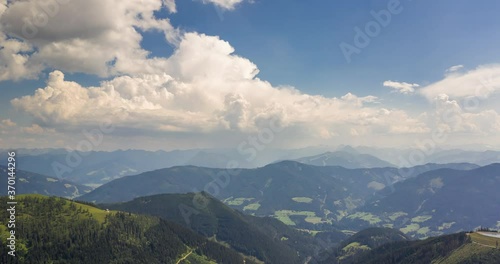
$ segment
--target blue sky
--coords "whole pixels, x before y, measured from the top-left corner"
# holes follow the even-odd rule
[[[142,5],[124,4],[115,0],[100,1],[92,0],[87,5],[71,4],[60,6],[57,12],[34,38],[23,38],[15,28],[23,25],[12,15],[21,10],[16,4],[4,2],[0,12],[1,47],[9,40],[17,45],[0,56],[0,64],[7,72],[0,80],[0,121],[15,123],[17,131],[40,132],[15,135],[36,141],[37,137],[44,138],[42,146],[66,146],[75,140],[69,134],[92,126],[89,107],[73,111],[63,107],[70,104],[69,81],[77,83],[79,87],[73,93],[86,92],[90,86],[105,90],[100,82],[107,81],[114,85],[122,84],[121,98],[104,111],[126,109],[126,116],[119,116],[121,132],[105,148],[113,148],[129,141],[124,135],[133,135],[154,141],[156,135],[163,134],[165,148],[170,147],[180,131],[187,132],[181,138],[188,138],[191,133],[202,142],[196,146],[210,145],[209,138],[228,133],[234,136],[234,142],[263,128],[255,124],[271,104],[290,135],[288,140],[301,141],[297,146],[313,145],[326,142],[333,145],[348,140],[355,144],[369,144],[375,138],[390,140],[395,132],[400,145],[412,145],[412,138],[427,138],[432,131],[443,128],[436,119],[441,111],[454,111],[465,121],[457,125],[445,124],[453,139],[445,144],[456,144],[466,137],[479,144],[500,144],[496,131],[500,124],[497,114],[497,71],[500,60],[500,44],[498,12],[500,5],[499,1],[403,1],[389,0],[339,1],[231,0],[178,1],[164,0],[145,0]],[[197,86],[200,76],[207,76],[206,82],[215,85],[234,73],[237,77],[246,76],[232,86],[254,85],[272,93],[285,89],[287,94],[269,98],[269,103],[264,107],[247,93],[249,88],[222,88],[207,95],[193,94],[192,98],[215,98],[202,109],[195,106],[199,103],[182,101],[171,85],[204,90]],[[366,24],[375,22],[372,12],[385,12],[390,4],[396,4],[403,11],[391,15],[391,22],[370,39],[370,43],[347,61],[340,47],[341,42],[353,45],[357,27],[364,31]],[[154,91],[164,89],[178,99],[156,100],[146,90],[142,96],[138,87],[119,78],[126,76],[141,79],[143,74],[168,75],[177,83],[170,84],[168,79]],[[309,124],[307,119],[285,117],[300,116],[291,110],[304,96],[319,106],[320,111],[339,111],[355,107],[351,112],[337,113],[333,117],[322,112],[316,114],[318,120],[325,118],[327,125]],[[49,80],[62,85],[56,88],[69,95],[52,99],[34,94],[37,88],[50,89]],[[488,94],[472,94],[473,86],[485,85],[481,78],[488,79]],[[464,99],[477,97],[479,108],[466,112]],[[7,59],[12,55],[25,56],[28,61],[19,65]],[[216,78],[218,65],[229,65],[227,74]],[[279,98],[290,96],[290,89],[302,94],[282,103]],[[156,125],[142,124],[131,116],[152,120]],[[195,114],[192,120],[177,108],[171,108],[178,103],[184,111]],[[193,51],[208,57],[202,60],[188,55]],[[3,125],[5,138],[16,129]],[[483,128],[484,119],[495,118],[493,124]],[[191,141],[187,139],[175,147],[188,148]],[[191,123],[210,121],[200,129]],[[33,144],[20,140],[12,141],[14,145]],[[393,125],[399,119],[409,120],[407,124]],[[145,113],[153,109],[161,109],[161,114]],[[73,19],[71,13],[83,9],[80,15]],[[224,112],[228,114],[212,119],[213,114]],[[458,65],[455,72],[446,72],[450,67]],[[254,65],[260,72],[256,75],[251,74]],[[30,4],[37,8],[37,0],[29,0]],[[476,139],[486,130],[483,136],[487,142]],[[112,34],[123,34],[123,39],[115,38]],[[50,138],[64,138],[55,144]],[[83,37],[70,32],[85,32]],[[132,18],[126,15],[134,12],[138,15]],[[25,44],[29,46],[26,51],[19,48]],[[139,106],[134,104],[141,100],[147,100]],[[226,44],[235,49],[230,53]],[[199,64],[200,70],[189,63]],[[311,140],[303,139],[312,133]],[[387,110],[391,113],[377,116]],[[30,104],[40,105],[39,110]],[[130,100],[123,106],[123,99]]]
[[[243,4],[232,12],[224,12],[221,19],[216,9],[201,5],[194,1],[183,1],[178,3],[179,13],[171,17],[173,24],[187,29],[220,36],[231,43],[239,54],[250,59],[259,66],[261,72],[259,76],[276,84],[289,84],[314,93],[336,96],[352,91],[365,95],[387,91],[381,88],[381,83],[387,79],[397,79],[415,82],[430,82],[440,79],[446,69],[453,65],[462,64],[472,67],[479,65],[498,62],[500,58],[498,50],[500,43],[498,12],[500,5],[499,1],[400,1],[404,12],[393,16],[392,23],[385,28],[360,55],[354,55],[352,63],[347,64],[339,47],[340,42],[353,43],[354,27],[362,27],[368,22],[374,20],[369,11],[378,11],[386,8],[388,1],[260,1],[250,4]]]

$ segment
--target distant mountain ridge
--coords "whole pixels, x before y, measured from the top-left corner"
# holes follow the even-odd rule
[[[214,168],[225,168],[237,162],[239,168],[258,168],[277,161],[292,160],[298,160],[304,163],[322,166],[327,165],[334,165],[349,168],[402,167],[421,165],[428,163],[462,163],[469,162],[482,165],[486,165],[496,162],[500,162],[500,152],[491,150],[486,152],[454,150],[437,150],[429,155],[425,155],[420,164],[412,164],[408,162],[409,157],[415,150],[410,149],[406,150],[343,146],[335,148],[326,146],[319,146],[299,149],[278,149],[266,148],[250,158],[247,153],[241,153],[237,148],[231,149],[195,149],[164,151],[128,150],[80,152],[70,152],[65,149],[17,149],[17,158],[21,165],[20,169],[48,176],[66,179],[79,184],[96,187],[113,180],[126,176],[134,175],[149,171],[171,167],[189,165]],[[6,165],[6,151],[1,151],[0,156],[0,165]],[[68,163],[67,160],[79,161],[75,163]]]
[[[394,165],[386,161],[384,161],[374,156],[367,154],[360,154],[351,148],[349,149],[343,148],[347,150],[328,152],[318,155],[310,157],[306,157],[295,160],[305,164],[320,166],[339,166],[352,169],[361,168],[370,168],[395,167]]]
[[[57,178],[29,172],[22,170],[16,170],[16,182],[14,186],[16,189],[16,194],[39,194],[51,196],[56,196],[68,198],[76,198],[93,190],[93,188],[75,183],[67,180]],[[4,166],[0,166],[0,175],[7,175],[8,169]],[[7,195],[7,188],[3,188],[0,191],[0,195]]]
[[[162,151],[130,150],[79,152],[70,152],[64,149],[19,149],[17,159],[23,170],[54,177],[67,179],[76,183],[95,187],[116,179],[149,171],[171,167],[189,165],[214,168],[226,168],[230,162],[237,162],[240,168],[253,168],[265,165],[274,161],[279,158],[292,159],[307,155],[319,153],[324,150],[307,149],[289,150],[290,151],[267,149],[262,152],[253,160],[249,162],[246,155],[239,153],[237,149],[197,149]],[[0,165],[6,165],[6,151],[0,153]],[[76,164],[67,162],[67,160],[78,161]]]

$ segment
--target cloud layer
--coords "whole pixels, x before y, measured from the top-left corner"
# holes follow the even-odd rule
[[[175,12],[175,3],[171,0],[153,0],[131,1],[109,0],[104,1],[96,0],[80,1],[60,0],[56,1],[32,0],[25,1],[15,1],[0,7],[0,45],[8,48],[0,53],[0,67],[10,70],[0,76],[1,80],[28,78],[36,76],[45,68],[63,69],[68,72],[79,72],[97,75],[103,77],[124,74],[133,74],[145,72],[155,72],[155,68],[162,66],[163,58],[149,58],[150,53],[141,47],[142,36],[140,31],[158,31],[163,33],[167,41],[173,45],[177,44],[180,35],[178,30],[173,28],[168,19],[158,19],[154,16],[154,12],[166,8],[171,12]],[[16,36],[15,40],[6,36]]]
[[[444,79],[435,83],[429,85],[419,90],[419,93],[428,99],[433,100],[437,97],[443,94],[447,95],[453,98],[462,98],[471,97],[486,98],[500,91],[500,65],[496,64],[492,65],[484,65],[472,70],[462,73],[455,72],[447,75]]]
[[[350,94],[337,98],[329,98],[305,94],[291,87],[274,87],[269,83],[256,77],[258,70],[255,64],[244,58],[234,55],[234,49],[226,42],[215,37],[194,33],[189,33],[184,35],[179,47],[171,57],[165,60],[163,74],[141,74],[133,76],[122,76],[104,82],[98,87],[83,87],[77,83],[64,80],[63,72],[55,71],[50,74],[46,87],[38,89],[35,94],[12,100],[12,104],[15,108],[32,116],[39,125],[51,127],[87,126],[97,125],[102,119],[111,119],[119,127],[133,129],[144,129],[160,132],[198,132],[205,133],[230,130],[246,133],[254,132],[269,125],[270,120],[284,127],[301,126],[313,132],[311,136],[330,137],[337,135],[364,135],[372,133],[421,133],[427,131],[426,125],[408,116],[404,111],[393,109],[386,109],[375,104],[377,98],[372,96],[362,97]]]
[[[28,0],[8,2],[0,0],[0,81],[37,78],[50,69],[46,84],[31,94],[11,100],[13,107],[33,123],[20,125],[18,120],[5,119],[0,121],[1,134],[16,144],[67,144],[76,131],[96,127],[105,120],[112,121],[117,128],[114,137],[121,138],[117,145],[135,139],[150,140],[155,147],[158,141],[167,138],[172,142],[187,138],[187,141],[223,143],[229,135],[241,138],[260,132],[272,125],[284,130],[279,138],[288,143],[306,140],[305,145],[326,143],[383,144],[397,144],[399,137],[406,143],[417,137],[424,137],[437,130],[452,134],[474,133],[485,137],[497,135],[500,130],[500,117],[494,109],[469,109],[461,99],[472,97],[488,98],[500,90],[500,65],[488,65],[466,72],[459,71],[462,65],[450,68],[442,80],[422,87],[414,83],[387,81],[382,84],[407,98],[423,96],[428,99],[429,107],[427,111],[418,113],[385,105],[384,100],[370,95],[360,96],[350,93],[335,98],[308,94],[290,86],[276,86],[258,77],[259,69],[253,62],[236,54],[235,49],[227,42],[218,37],[194,32],[185,32],[173,27],[168,19],[155,17],[154,13],[164,9],[169,13],[178,12],[174,0],[123,1],[119,0],[57,1]],[[142,32],[155,31],[164,35],[165,45],[171,45],[175,50],[170,57],[153,57],[141,46]],[[68,80],[64,74],[76,72],[99,76],[104,79],[97,87],[90,87]],[[206,4],[213,4],[225,10],[232,10],[245,0],[201,0]],[[22,140],[15,140],[17,135],[22,135]],[[50,7],[42,3],[56,3]]]

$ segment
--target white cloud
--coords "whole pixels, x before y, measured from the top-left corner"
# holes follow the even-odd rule
[[[0,134],[4,135],[5,136],[11,136],[16,137],[29,135],[46,135],[55,133],[57,132],[53,129],[49,128],[43,128],[39,125],[37,124],[33,124],[29,126],[26,127],[20,126],[11,120],[9,119],[3,119],[5,120],[0,120]]]
[[[9,119],[0,122],[1,134],[8,134],[6,142],[34,143],[45,142],[50,146],[57,140],[59,145],[72,138],[74,132],[85,128],[98,126],[103,120],[113,120],[119,135],[113,135],[119,146],[132,136],[157,147],[157,139],[176,134],[172,143],[183,139],[192,145],[193,139],[209,141],[233,136],[240,140],[242,136],[261,131],[273,118],[280,126],[288,128],[278,137],[288,143],[302,140],[319,144],[326,140],[343,143],[355,136],[356,144],[384,144],[379,139],[389,139],[385,143],[395,143],[398,138],[408,141],[409,136],[424,136],[434,128],[443,128],[450,133],[475,133],[490,135],[500,132],[500,116],[493,110],[469,112],[463,110],[456,98],[478,95],[471,87],[480,84],[479,94],[485,98],[500,88],[500,65],[483,66],[465,73],[460,73],[461,64],[450,68],[444,79],[422,89],[415,83],[387,81],[382,84],[401,94],[419,93],[428,98],[437,109],[415,117],[403,110],[384,107],[379,99],[373,96],[358,96],[348,92],[345,96],[331,98],[303,93],[293,87],[277,86],[258,78],[259,68],[248,59],[236,55],[233,46],[218,37],[195,33],[183,33],[172,27],[168,19],[156,19],[153,13],[164,8],[173,13],[177,11],[174,0],[151,0],[135,1],[105,0],[74,1],[60,7],[56,15],[50,17],[44,27],[36,26],[37,32],[32,38],[10,38],[23,35],[23,17],[30,18],[31,12],[42,0],[12,1],[7,8],[5,0],[0,1],[0,57],[0,81],[35,77],[46,67],[54,68],[45,85],[33,94],[11,100],[12,105],[35,120],[30,126],[19,127]],[[141,47],[142,31],[160,31],[174,47],[174,54],[168,58],[150,58],[148,52]],[[64,73],[81,72],[111,77],[96,87],[88,87],[66,80]],[[244,0],[203,0],[225,9],[232,9]]]
[[[246,0],[201,0],[204,1],[202,2],[206,4],[210,3],[215,5],[221,8],[228,10],[232,10],[239,4],[245,1]]]
[[[97,75],[101,77],[142,74],[146,73],[155,74],[162,73],[167,67],[165,57],[150,57],[150,52],[141,47],[142,31],[157,31],[163,33],[167,42],[174,46],[179,45],[182,35],[180,30],[173,27],[168,19],[155,18],[155,12],[165,9],[172,13],[177,11],[175,0],[150,0],[132,1],[112,0],[62,1],[31,0],[6,2],[1,0],[0,8],[0,81],[36,78],[42,70],[48,68],[61,70],[65,72],[78,72]],[[244,0],[204,0],[203,3],[211,3],[228,10],[233,9]]]
[[[10,48],[3,50],[0,58],[5,67],[11,71],[1,75],[2,80],[9,79],[18,79],[24,76],[31,77],[38,74],[42,69],[41,65],[70,72],[80,72],[105,76],[151,72],[156,72],[157,68],[162,66],[164,60],[160,58],[149,58],[149,52],[141,48],[142,35],[138,30],[163,32],[167,41],[175,45],[179,42],[180,32],[171,25],[168,19],[156,19],[153,13],[164,8],[175,13],[175,2],[171,0],[152,0],[132,1],[110,0],[103,1],[97,0],[60,2],[56,1],[28,0],[10,2],[0,18],[0,30],[5,33],[0,35],[0,46],[9,45]],[[15,41],[7,39],[4,34],[19,37]],[[53,5],[46,6],[46,2]]]
[[[497,135],[500,131],[500,115],[495,110],[489,109],[480,111],[470,112],[463,109],[460,105],[458,101],[451,99],[448,95],[442,94],[434,98],[435,112],[429,116],[431,116],[432,127],[435,127],[447,133],[466,133],[470,135]]]
[[[12,132],[16,129],[17,124],[9,119],[3,119],[5,120],[0,120],[0,134],[2,134],[2,137],[5,137],[5,135],[14,134],[16,134]]]
[[[13,127],[17,125],[17,124],[9,119],[4,119],[6,120],[1,120],[0,125],[2,127]]]
[[[163,0],[163,3],[171,13],[175,13],[177,12],[175,0]]]
[[[447,72],[448,74],[456,72],[462,69],[463,67],[464,69],[464,65],[455,65],[451,67],[446,70],[446,74]]]
[[[41,70],[41,66],[28,62],[29,56],[25,53],[33,51],[32,47],[28,44],[13,38],[9,38],[4,34],[0,32],[0,81],[10,80],[31,79],[35,78],[38,71]]]
[[[399,92],[397,93],[408,94],[413,93],[415,92],[415,88],[417,88],[420,86],[419,85],[414,83],[414,84],[404,82],[400,82],[392,81],[388,80],[390,81],[385,81],[383,84],[384,87],[388,87],[394,89],[394,91]]]
[[[419,93],[432,101],[441,94],[445,94],[453,98],[462,98],[471,97],[486,98],[500,90],[500,65],[495,64],[493,65],[486,65],[480,66],[473,70],[463,73],[456,73],[446,76],[444,79],[419,89]]]
[[[26,127],[22,128],[22,131],[29,134],[42,134],[46,131],[43,128],[36,124],[32,124],[30,127]]]
[[[269,120],[275,118],[280,125],[310,131],[314,136],[323,137],[327,135],[348,135],[352,129],[361,135],[376,133],[424,133],[427,129],[424,124],[409,116],[403,111],[395,109],[383,109],[373,103],[378,99],[373,96],[359,97],[350,93],[340,98],[328,98],[321,96],[305,94],[291,87],[274,87],[269,83],[256,77],[258,70],[254,64],[246,59],[233,54],[234,50],[228,43],[218,38],[189,32],[183,38],[178,48],[171,57],[165,60],[164,74],[140,74],[133,76],[122,76],[104,82],[98,87],[83,87],[77,83],[65,80],[63,72],[55,71],[50,74],[46,87],[39,89],[32,95],[12,100],[13,106],[31,116],[42,126],[64,129],[83,126],[96,126],[101,120],[112,119],[116,126],[126,129],[155,132],[171,132],[214,133],[227,130],[251,133],[269,124]]]

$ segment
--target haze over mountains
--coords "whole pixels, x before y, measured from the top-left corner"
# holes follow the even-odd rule
[[[347,168],[405,167],[410,167],[432,163],[442,164],[455,163],[471,163],[483,166],[500,161],[500,151],[484,151],[435,150],[431,156],[418,149],[410,150],[382,149],[363,147],[340,146],[335,148],[321,146],[299,149],[266,149],[256,152],[246,152],[233,149],[200,149],[165,151],[125,150],[106,152],[102,151],[84,152],[70,152],[64,149],[21,149],[18,153],[18,163],[22,165],[23,170],[41,174],[51,177],[63,178],[79,184],[96,187],[115,179],[144,172],[176,166],[190,165],[202,167],[217,168],[237,167],[242,168],[254,168],[261,167],[274,162],[285,160],[295,160],[306,164],[324,166],[339,166]],[[0,165],[5,165],[6,159],[6,151],[1,151],[0,156]]]
[[[90,186],[98,186],[115,179],[125,176],[138,174],[143,172],[175,166],[190,165],[215,168],[226,168],[229,162],[237,162],[239,168],[252,168],[266,165],[278,159],[298,158],[303,156],[321,153],[323,149],[312,149],[288,150],[271,149],[260,153],[250,161],[248,154],[240,154],[237,150],[219,149],[209,149],[203,150],[199,149],[166,151],[122,150],[107,152],[102,151],[88,152],[73,152],[63,149],[45,149],[37,150],[23,149],[18,152],[18,163],[22,165],[23,170],[30,171],[53,177],[59,177]],[[6,161],[6,151],[2,151],[0,155],[0,164],[4,165]]]
[[[54,177],[49,177],[44,175],[28,172],[21,170],[16,170],[17,183],[15,187],[18,194],[38,194],[63,197],[68,198],[75,198],[92,191],[91,187],[74,183],[67,180]],[[7,175],[8,171],[7,167],[0,166],[0,173],[3,175]],[[0,195],[7,195],[7,188],[3,188],[0,191]]]
[[[20,150],[18,163],[26,170],[48,175],[32,178],[22,177],[23,184],[31,183],[23,193],[37,193],[69,197],[97,203],[123,202],[144,196],[168,193],[185,193],[205,191],[232,207],[248,214],[274,217],[294,227],[315,230],[358,230],[372,226],[384,226],[400,228],[410,236],[422,237],[471,228],[481,225],[496,226],[495,214],[486,215],[485,211],[477,212],[482,220],[461,219],[467,212],[454,207],[459,199],[452,199],[447,188],[452,188],[453,192],[468,193],[470,197],[468,210],[475,210],[473,204],[481,202],[474,188],[491,192],[495,191],[475,185],[481,181],[462,183],[457,175],[469,169],[472,176],[483,173],[476,164],[464,163],[426,164],[401,169],[371,154],[362,154],[360,149],[367,152],[368,148],[356,148],[341,145],[337,150],[299,158],[294,161],[277,161],[255,169],[255,163],[271,160],[280,155],[291,157],[325,150],[321,148],[310,148],[287,152],[283,150],[270,150],[257,162],[245,164],[252,169],[225,169],[229,162],[236,160],[229,150],[188,150],[167,152],[161,151],[154,152],[137,150],[106,152],[69,153],[65,150]],[[473,156],[475,161],[482,164],[494,161],[495,151],[479,152],[468,152],[463,155]],[[440,174],[431,179],[437,187],[442,183],[445,188],[425,187],[429,180],[424,179],[433,173]],[[67,169],[61,179],[55,175],[54,164],[58,164]],[[75,166],[69,166],[68,157],[75,154],[80,155],[81,161]],[[492,175],[491,181],[495,181],[496,166],[483,168]],[[447,152],[433,154],[439,160],[445,160]],[[466,160],[458,154],[449,158],[454,161]],[[407,202],[411,200],[415,205],[398,204],[403,198]],[[221,165],[221,168],[208,168],[207,164]],[[439,203],[447,204],[451,200],[446,212]],[[495,198],[495,193],[483,193]],[[19,171],[29,176],[30,172]],[[433,203],[438,208],[430,208]]]
[[[389,167],[394,167],[394,165],[390,163],[377,158],[377,157],[367,154],[360,154],[356,152],[350,152],[343,150],[341,151],[331,152],[327,152],[319,155],[297,159],[298,162],[311,165],[324,166],[339,166],[347,168],[366,168]]]

